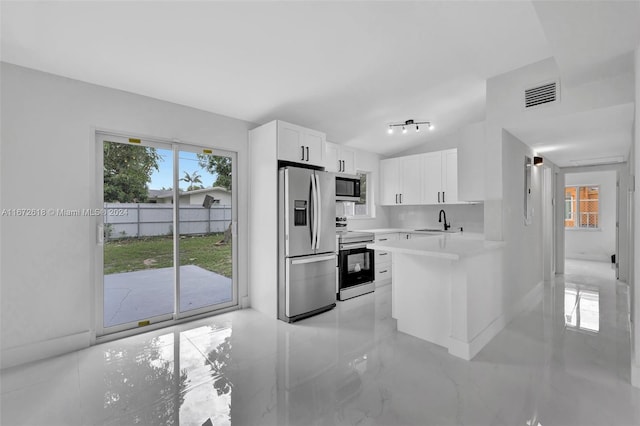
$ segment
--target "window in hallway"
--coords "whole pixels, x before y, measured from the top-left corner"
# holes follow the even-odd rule
[[[565,189],[565,228],[590,229],[599,229],[599,186],[567,186]]]

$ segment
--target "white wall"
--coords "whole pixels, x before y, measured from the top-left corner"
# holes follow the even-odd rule
[[[623,73],[578,85],[566,86],[560,79],[560,102],[526,110],[523,107],[523,93],[525,89],[540,83],[559,79],[559,70],[553,58],[549,58],[487,80],[486,121],[486,136],[484,156],[485,170],[485,234],[488,239],[502,240],[503,221],[507,219],[500,216],[503,210],[502,201],[503,188],[502,155],[502,129],[513,129],[523,126],[539,125],[544,126],[545,120],[595,109],[634,102],[633,91],[633,74]]]
[[[247,213],[247,131],[252,125],[246,122],[166,102],[2,63],[1,67],[1,122],[2,152],[0,172],[1,208],[59,208],[78,209],[95,207],[98,197],[96,186],[96,151],[95,128],[159,138],[176,139],[184,142],[238,152],[238,173],[239,227],[239,301],[247,292]],[[0,262],[2,367],[47,357],[88,346],[95,331],[95,315],[94,311],[96,234],[95,221],[88,217],[2,217],[0,221],[2,230]]]
[[[599,221],[600,229],[596,230],[574,229],[565,228],[565,257],[570,258],[610,262],[611,255],[616,254],[616,187],[617,175],[616,171],[600,171],[602,172],[570,173],[565,174],[565,186],[584,185],[597,185],[600,187],[599,194]]]
[[[635,52],[635,113],[630,163],[630,174],[635,180],[635,186],[630,196],[630,203],[631,231],[633,235],[630,245],[630,252],[631,257],[629,277],[632,309],[632,331],[631,335],[633,352],[631,366],[631,381],[633,385],[640,388],[640,289],[636,277],[638,276],[636,271],[640,270],[640,256],[634,256],[640,245],[640,200],[635,191],[638,185],[637,166],[640,162],[640,50],[640,45]]]
[[[531,167],[531,206],[534,210],[530,225],[525,225],[524,216],[524,160],[525,156],[533,157],[533,151],[521,141],[507,131],[503,131],[502,145],[503,159],[502,165],[503,177],[502,184],[504,192],[502,205],[504,222],[503,235],[507,245],[504,250],[504,297],[505,309],[510,305],[520,300],[543,281],[542,248],[542,181],[543,167]]]

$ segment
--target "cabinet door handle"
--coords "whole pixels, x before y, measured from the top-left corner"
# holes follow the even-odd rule
[[[442,198],[444,204],[445,202],[445,193],[443,190],[442,194]]]
[[[380,256],[384,256],[389,254],[388,253],[380,253]]]
[[[309,161],[309,147],[306,147],[306,161]]]
[[[440,192],[438,192],[438,203],[440,203]]]
[[[345,164],[344,160],[341,160],[342,166],[342,172],[345,172]]]
[[[384,239],[380,239],[377,241],[386,241],[389,239],[385,238]]]
[[[398,194],[395,194],[395,203],[398,204]]]
[[[305,159],[304,146],[301,146],[301,150],[302,152],[301,157],[301,161],[304,161]]]
[[[389,271],[387,270],[383,270],[379,272],[382,274],[382,273],[386,273]]]
[[[399,194],[400,196],[400,201],[401,205],[403,203],[402,196],[403,198],[403,194]]]

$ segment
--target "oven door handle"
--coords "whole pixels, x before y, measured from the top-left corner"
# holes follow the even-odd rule
[[[365,242],[367,243],[362,243],[344,244],[340,245],[339,249],[341,250],[345,250],[362,248],[366,248],[366,245],[374,242]]]

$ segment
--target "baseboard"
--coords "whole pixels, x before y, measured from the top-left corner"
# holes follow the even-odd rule
[[[449,337],[448,352],[457,357],[467,360],[471,360],[478,353],[512,320],[519,314],[537,305],[542,299],[544,291],[544,284],[542,280],[509,309],[498,317],[483,330],[479,333],[469,342],[465,342]]]
[[[31,362],[53,357],[84,348],[89,347],[91,338],[91,334],[88,330],[83,332],[44,341],[33,343],[11,348],[3,348],[0,363],[0,369],[8,368]]]
[[[635,364],[632,360],[631,367],[631,385],[637,388],[640,388],[640,365]]]

